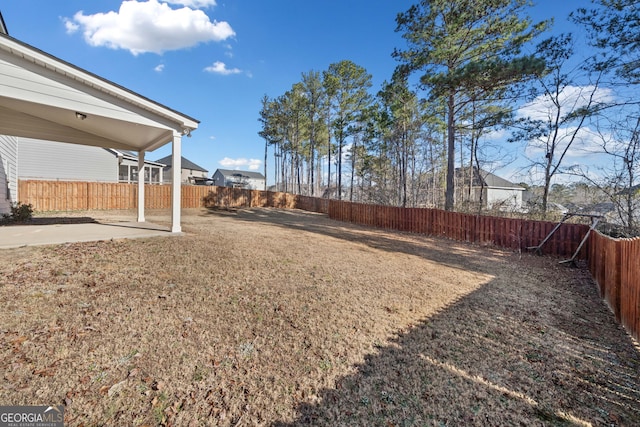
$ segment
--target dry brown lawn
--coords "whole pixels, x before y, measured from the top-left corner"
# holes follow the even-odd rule
[[[640,352],[603,303],[586,271],[558,265],[557,260],[415,235],[385,232],[332,221],[321,215],[295,211],[256,209],[233,211],[186,210],[182,237],[93,242],[0,251],[0,405],[65,404],[66,425],[281,426],[313,425],[332,426],[640,425]],[[87,212],[76,216],[115,220],[123,213]],[[146,213],[149,221],[169,223],[165,213]]]

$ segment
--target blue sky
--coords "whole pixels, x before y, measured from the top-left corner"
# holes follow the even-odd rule
[[[191,137],[183,139],[183,155],[213,173],[218,168],[263,170],[264,142],[258,135],[260,100],[264,94],[274,97],[282,94],[301,78],[301,72],[324,70],[332,63],[348,59],[365,68],[373,77],[372,93],[378,92],[382,82],[390,78],[396,63],[391,56],[392,49],[404,47],[402,37],[395,31],[395,17],[413,4],[413,0],[329,0],[319,1],[297,0],[130,0],[64,0],[0,0],[0,9],[11,36],[53,55],[199,120],[201,124]],[[539,0],[531,11],[532,18],[539,20],[555,16],[557,29],[561,30],[567,26],[566,16],[577,7],[590,5],[586,0]],[[147,155],[153,161],[170,153],[170,144]]]

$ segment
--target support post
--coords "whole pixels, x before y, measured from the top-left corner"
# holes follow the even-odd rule
[[[181,139],[182,135],[174,132],[172,146],[172,171],[171,169],[172,177],[172,222],[171,233],[181,233]]]
[[[138,207],[138,217],[137,222],[145,222],[145,190],[144,186],[145,182],[145,150],[138,151]]]

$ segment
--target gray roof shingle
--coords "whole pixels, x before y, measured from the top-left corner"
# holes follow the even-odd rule
[[[238,170],[217,169],[217,172],[220,172],[223,176],[228,177],[238,174],[243,174],[241,175],[250,179],[265,179],[264,175],[260,174],[262,173],[248,171]]]
[[[181,168],[184,169],[196,170],[205,172],[209,171],[200,166],[181,156]],[[157,160],[156,162],[164,164],[168,166],[172,166],[172,156],[170,155]]]
[[[525,189],[507,180],[496,175],[481,169],[474,167],[473,170],[473,186],[481,186],[491,187],[520,189],[524,190]],[[456,174],[460,175],[464,169],[465,174],[468,173],[468,168],[460,169],[460,168],[456,170]]]

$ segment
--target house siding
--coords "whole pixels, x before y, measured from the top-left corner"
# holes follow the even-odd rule
[[[265,181],[260,179],[249,179],[246,188],[254,190],[264,190]]]
[[[220,170],[216,170],[212,177],[213,185],[219,186],[234,187],[235,184],[239,184],[236,178],[223,174]],[[242,188],[254,190],[264,190],[265,184],[265,180],[258,178],[252,178],[246,177],[241,180]],[[242,170],[237,172],[242,173]]]
[[[522,196],[523,190],[519,189],[497,188],[490,187],[486,189],[487,193],[486,201],[488,207],[492,207],[495,204],[502,204],[509,208],[516,209],[522,208]]]
[[[0,135],[0,214],[9,212],[11,204],[18,201],[17,198],[17,138],[12,136]]]
[[[28,138],[18,138],[18,164],[19,178],[26,179],[59,180],[118,182],[118,159],[113,153],[103,148],[98,147],[39,140]]]
[[[181,171],[181,182],[186,183],[191,183],[190,177],[196,177],[207,178],[209,172],[200,170],[184,169],[184,167]],[[168,166],[164,168],[163,173],[164,183],[169,185],[172,181],[172,166]]]
[[[225,186],[224,174],[223,176],[218,169],[212,176],[213,184],[213,185],[220,186]]]

